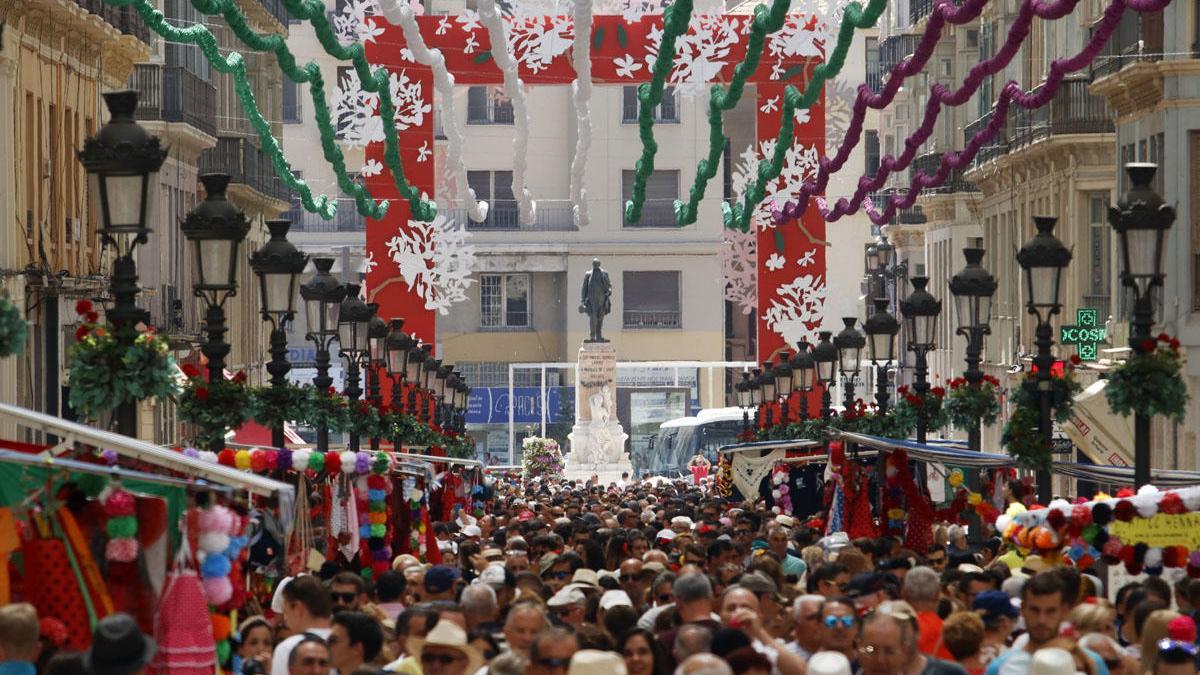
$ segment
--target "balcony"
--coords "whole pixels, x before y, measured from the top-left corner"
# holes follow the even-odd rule
[[[277,177],[269,159],[263,151],[251,143],[248,139],[239,137],[222,137],[217,140],[216,146],[201,153],[199,161],[200,173],[226,173],[232,176],[232,183],[241,183],[265,196],[284,201],[289,201],[289,194]]]
[[[123,34],[130,35],[147,44],[150,42],[150,30],[137,14],[133,7],[112,5],[100,0],[75,0],[76,4],[93,14],[100,17]]]
[[[913,225],[922,224],[928,222],[920,206],[914,204],[911,208],[897,210],[888,224]],[[879,193],[872,193],[867,196],[878,210],[882,211],[885,207],[891,197],[899,193],[889,192],[881,192]]]
[[[942,194],[962,192],[977,192],[976,186],[963,178],[964,169],[960,168],[951,170],[946,179],[941,185],[923,190],[922,194]],[[940,166],[942,156],[942,152],[931,152],[916,157],[910,167],[910,181],[919,173],[924,173],[931,176],[937,172]]]
[[[280,217],[290,220],[294,231],[313,232],[366,232],[366,218],[358,213],[355,199],[346,197],[340,197],[335,200],[337,205],[336,213],[332,219],[327,220],[319,215],[306,210],[295,200],[291,209]]]
[[[879,43],[879,68],[882,79],[882,74],[888,73],[900,62],[909,55],[915,52],[920,36],[914,35],[902,34],[900,35],[893,35],[883,39]]]
[[[681,312],[677,310],[647,310],[625,309],[623,313],[623,328],[628,329],[681,329]]]
[[[1162,11],[1144,14],[1129,13],[1123,17],[1116,34],[1107,43],[1103,52],[1093,63],[1090,74],[1093,81],[1115,74],[1131,63],[1161,61],[1164,54],[1164,29]]]
[[[677,227],[674,210],[675,198],[667,199],[645,199],[640,219],[635,223],[625,221],[624,216],[625,203],[630,198],[626,195],[620,203],[622,223],[625,228],[654,228]]]
[[[982,147],[969,168],[974,169],[995,158],[1054,135],[1108,133],[1114,132],[1112,114],[1104,98],[1093,94],[1089,90],[1089,81],[1082,78],[1064,80],[1047,106],[1033,110],[1026,110],[1017,106],[1009,106],[1004,125],[1000,132],[989,144]],[[969,138],[986,125],[991,115],[973,121],[964,128],[964,137]]]
[[[257,0],[264,10],[277,20],[280,24],[286,28],[289,24],[291,18],[284,5],[283,0]]]
[[[481,222],[476,222],[469,217],[467,207],[461,203],[452,203],[446,215],[456,222],[465,224],[468,230],[473,232],[506,231],[548,232],[553,231],[573,231],[577,229],[574,223],[572,205],[569,200],[549,200],[537,199],[536,204],[536,223],[521,224],[518,203],[514,200],[489,200],[488,216]]]
[[[131,77],[130,86],[138,91],[139,98],[136,116],[138,120],[157,120],[186,123],[211,136],[216,136],[216,91],[213,84],[205,81],[190,71],[180,66],[162,66],[155,64],[138,64]]]

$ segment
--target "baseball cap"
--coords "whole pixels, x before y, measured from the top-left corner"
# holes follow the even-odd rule
[[[539,559],[539,575],[543,575],[558,561],[559,555],[552,552],[547,552]]]
[[[490,586],[494,589],[499,589],[504,585],[506,576],[504,566],[499,564],[491,564],[483,570],[483,572],[477,578],[477,582],[486,584]]]
[[[479,537],[483,535],[479,526],[472,524],[466,526],[461,529],[461,534],[466,537]]]
[[[621,590],[609,590],[602,595],[599,602],[599,608],[606,610],[618,606],[624,606],[633,607],[631,599],[625,591]]]
[[[984,620],[1001,616],[1007,616],[1015,619],[1020,613],[1017,607],[1013,605],[1011,598],[1004,591],[989,590],[976,595],[973,602],[972,609],[980,612]]]
[[[576,588],[563,588],[547,601],[547,607],[559,607],[586,602],[584,593]]]
[[[423,584],[426,591],[432,593],[441,593],[450,590],[460,575],[459,568],[446,565],[435,565],[426,571]]]
[[[676,537],[676,533],[669,529],[664,529],[659,531],[655,538],[659,541],[672,541]]]
[[[845,594],[851,598],[856,598],[878,592],[884,590],[887,584],[887,575],[877,572],[865,572],[853,576],[845,589]]]

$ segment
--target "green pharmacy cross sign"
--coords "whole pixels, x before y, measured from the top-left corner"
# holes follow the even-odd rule
[[[1061,344],[1076,344],[1079,359],[1086,361],[1097,361],[1098,344],[1105,342],[1107,338],[1105,326],[1097,326],[1097,310],[1081,308],[1077,310],[1076,325],[1065,325],[1061,327]]]

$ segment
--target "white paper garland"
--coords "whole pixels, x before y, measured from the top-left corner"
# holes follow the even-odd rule
[[[479,19],[487,31],[491,45],[491,56],[503,75],[503,88],[512,105],[514,118],[514,154],[512,176],[512,191],[518,203],[522,224],[536,223],[536,204],[532,199],[526,185],[530,120],[523,82],[519,78],[518,70],[504,26],[494,0],[480,0],[478,4]]]
[[[453,178],[452,182],[455,192],[453,199],[466,203],[468,217],[474,222],[482,222],[487,218],[488,202],[478,200],[474,190],[470,188],[467,178],[467,169],[463,156],[463,146],[466,133],[455,111],[454,96],[454,78],[446,66],[444,56],[440,50],[428,48],[420,32],[420,28],[410,3],[405,0],[379,0],[381,12],[391,24],[401,26],[407,45],[416,61],[431,68],[435,87],[442,100],[442,120],[447,139],[447,163]]]
[[[572,58],[577,76],[572,86],[578,128],[575,152],[571,165],[570,190],[574,223],[579,229],[588,225],[587,193],[583,185],[588,156],[592,140],[592,126],[589,109],[592,92],[591,61],[590,49],[593,18],[592,0],[573,0],[573,12],[574,36]]]

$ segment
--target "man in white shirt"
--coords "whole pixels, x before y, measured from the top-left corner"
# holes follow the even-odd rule
[[[289,675],[289,659],[292,649],[308,636],[315,636],[326,641],[331,633],[332,598],[317,578],[311,575],[303,575],[281,581],[281,588],[277,593],[278,604],[286,625],[293,631],[293,635],[280,642],[273,651],[271,675]]]

